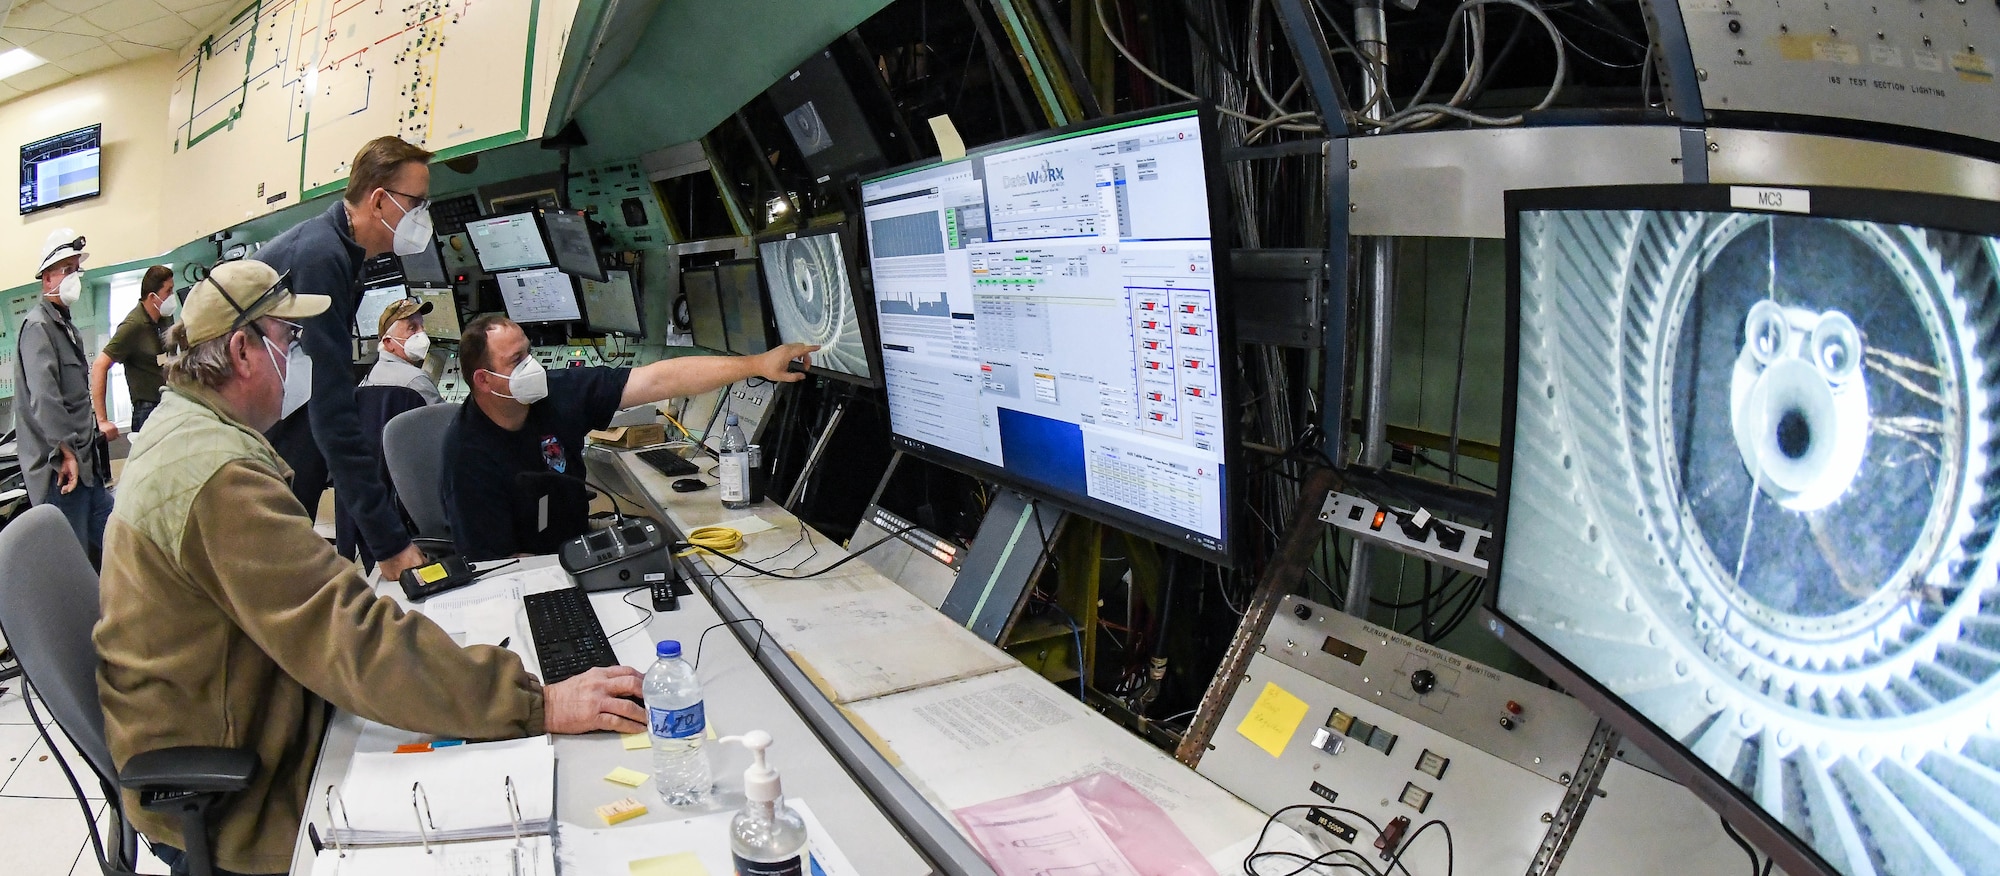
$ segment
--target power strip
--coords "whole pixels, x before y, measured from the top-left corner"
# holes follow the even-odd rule
[[[1349,532],[1356,538],[1430,561],[1440,563],[1471,575],[1484,577],[1488,571],[1487,557],[1492,536],[1490,532],[1437,519],[1421,508],[1413,512],[1380,505],[1361,497],[1330,491],[1322,506],[1319,519]]]

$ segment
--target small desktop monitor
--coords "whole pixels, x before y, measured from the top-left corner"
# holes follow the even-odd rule
[[[495,275],[508,318],[523,325],[578,321],[581,317],[574,280],[558,268],[549,267],[503,273]]]
[[[807,343],[821,347],[812,356],[812,372],[866,385],[875,385],[877,372],[873,363],[880,358],[870,340],[871,333],[852,282],[848,257],[852,247],[844,229],[838,226],[766,236],[757,243],[765,279],[766,305],[779,343]]]
[[[390,286],[364,289],[356,307],[354,325],[355,336],[362,339],[372,339],[377,337],[379,320],[383,311],[392,303],[410,297],[407,285],[398,284]]]
[[[1854,189],[1651,185],[1507,193],[1509,323],[1490,628],[1693,790],[1791,875],[1993,872],[1992,827],[2000,812],[2000,600],[1997,594],[2000,378],[1992,327],[2000,323],[2000,205],[1988,201]]]
[[[93,125],[24,145],[20,151],[20,213],[24,215],[79,200],[97,196],[101,193],[100,157],[101,153],[101,125]]]
[[[617,333],[633,337],[644,336],[644,329],[630,272],[623,270],[611,270],[604,282],[584,278],[580,280],[584,302],[584,321],[589,332]]]
[[[445,265],[438,247],[438,240],[433,236],[427,243],[425,250],[415,255],[400,258],[401,274],[407,283],[440,286],[450,284],[452,278]]]
[[[592,240],[586,215],[572,210],[545,209],[541,211],[541,219],[547,235],[548,248],[556,266],[578,277],[600,282],[607,281],[606,271]]]
[[[437,343],[453,343],[459,339],[463,330],[455,293],[450,287],[426,288],[412,287],[409,294],[432,305],[432,311],[424,316],[425,332]]]
[[[1234,327],[1228,294],[1226,201],[1213,116],[1203,110],[1184,108],[1107,120],[983,148],[963,160],[923,164],[862,181],[861,193],[892,438],[898,448],[1007,485],[1191,554],[1227,565],[1235,560],[1231,474],[1237,470]]]
[[[728,352],[741,355],[755,355],[772,349],[771,332],[763,305],[763,292],[760,287],[759,264],[755,259],[725,261],[717,265],[718,290]]]
[[[725,325],[719,297],[717,273],[714,265],[686,269],[682,275],[682,292],[687,304],[691,334],[696,345],[715,351],[727,351],[728,347]]]
[[[550,256],[535,215],[532,211],[471,221],[466,224],[466,232],[482,268],[489,273],[512,269],[542,267],[550,264]]]

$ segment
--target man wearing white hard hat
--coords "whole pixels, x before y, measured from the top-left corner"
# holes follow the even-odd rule
[[[109,491],[108,450],[100,436],[93,410],[89,383],[90,365],[71,313],[82,292],[82,263],[87,257],[85,237],[66,227],[48,234],[36,274],[41,282],[42,301],[27,314],[17,334],[14,413],[19,457],[31,505],[50,504],[62,511],[94,563],[100,555],[103,533],[113,502]]]
[[[218,872],[257,874],[288,870],[332,704],[393,726],[436,737],[471,739],[646,729],[643,708],[620,697],[640,695],[641,674],[630,667],[599,668],[544,687],[513,651],[489,645],[461,646],[431,620],[381,596],[314,531],[311,518],[286,481],[293,473],[264,436],[304,384],[292,379],[305,322],[329,310],[328,296],[292,293],[287,278],[258,260],[223,263],[191,287],[167,342],[166,389],[152,419],[135,437],[107,537],[101,599],[103,614],[93,632],[106,745],[119,768],[141,751],[184,746],[222,746],[254,749],[260,767],[248,788],[231,796],[216,825],[210,845]],[[124,810],[169,868],[180,866],[187,843],[176,814],[144,809],[130,790]]]

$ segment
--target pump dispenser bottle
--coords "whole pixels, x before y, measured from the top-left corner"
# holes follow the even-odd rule
[[[720,743],[740,743],[752,753],[753,763],[744,773],[746,805],[731,821],[731,848],[736,876],[806,876],[810,871],[807,829],[802,817],[784,804],[778,774],[767,765],[766,753],[773,740],[767,732],[754,730],[739,736],[724,737]]]

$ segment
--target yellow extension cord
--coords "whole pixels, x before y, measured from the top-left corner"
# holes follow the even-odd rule
[[[741,532],[733,528],[718,526],[703,526],[690,531],[686,540],[692,547],[677,554],[678,557],[686,557],[701,549],[724,554],[734,553],[742,548],[744,541]]]

